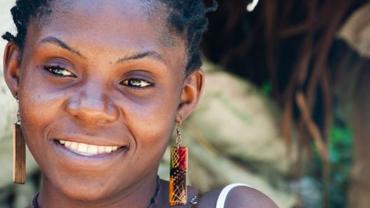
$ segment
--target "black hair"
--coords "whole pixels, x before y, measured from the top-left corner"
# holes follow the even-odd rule
[[[186,73],[189,73],[200,67],[202,63],[201,60],[199,46],[202,36],[206,29],[208,24],[208,20],[206,14],[211,11],[215,11],[217,7],[216,1],[212,0],[212,5],[207,8],[202,0],[158,0],[166,5],[169,11],[168,20],[169,25],[174,28],[177,34],[182,34],[186,38],[187,52],[188,58],[186,68]],[[17,35],[15,36],[8,32],[5,33],[2,37],[6,40],[14,42],[19,47],[23,49],[27,32],[27,27],[31,19],[37,19],[41,21],[40,19],[51,12],[50,5],[51,0],[17,0],[15,6],[10,10],[17,30]]]

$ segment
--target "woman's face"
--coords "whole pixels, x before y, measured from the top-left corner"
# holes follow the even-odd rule
[[[56,188],[67,196],[87,200],[95,200],[123,192],[150,175],[156,174],[158,164],[170,137],[175,121],[185,118],[193,109],[198,98],[202,83],[202,74],[198,71],[185,78],[186,51],[183,39],[171,33],[167,26],[167,12],[161,4],[149,6],[137,0],[114,1],[82,0],[80,1],[57,1],[52,6],[52,13],[38,24],[34,20],[29,26],[21,62],[17,62],[18,49],[13,46],[8,46],[5,58],[5,67],[6,81],[14,94],[18,94],[23,131],[29,148],[44,174],[44,182]]]

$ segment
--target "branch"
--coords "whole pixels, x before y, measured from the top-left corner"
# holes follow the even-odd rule
[[[312,137],[314,141],[314,143],[317,148],[320,157],[324,163],[328,164],[329,162],[327,147],[321,134],[319,129],[311,117],[311,113],[308,107],[305,97],[302,92],[298,92],[296,96],[296,101],[302,117],[302,119],[306,126],[308,131]]]

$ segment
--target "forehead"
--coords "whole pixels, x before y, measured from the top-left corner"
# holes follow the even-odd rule
[[[168,44],[173,39],[175,34],[170,34],[170,28],[168,28],[167,17],[168,16],[166,6],[159,1],[153,0],[67,0],[59,0],[51,2],[51,15],[45,18],[47,21],[41,21],[42,26],[48,26],[49,29],[67,31],[72,28],[78,28],[82,31],[86,31],[90,33],[103,33],[107,36],[125,33],[144,32],[148,35],[155,35],[164,45]]]
[[[168,13],[167,8],[158,1],[146,0],[64,0],[60,1],[54,1],[50,6],[52,12],[40,22],[37,33],[33,33],[35,37],[31,38],[37,41],[48,36],[54,36],[62,39],[72,45],[87,46],[93,45],[95,49],[115,51],[143,49],[153,50],[166,56],[166,53],[172,55],[178,55],[178,59],[185,61],[185,41],[174,33],[171,33],[167,23]]]
[[[87,17],[92,20],[111,19],[122,19],[122,17],[127,17],[133,20],[151,20],[155,12],[155,16],[164,16],[165,6],[154,1],[150,0],[85,0],[55,0],[50,3],[51,10],[53,15],[58,17],[72,15],[76,14],[82,17]],[[159,18],[155,18],[155,20]]]

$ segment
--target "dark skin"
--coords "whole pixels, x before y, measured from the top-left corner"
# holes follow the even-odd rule
[[[83,0],[79,1],[59,1],[52,5],[53,13],[42,21],[32,20],[29,25],[24,49],[20,49],[12,42],[8,43],[4,57],[4,77],[13,95],[18,97],[23,132],[29,149],[38,163],[43,175],[38,203],[43,207],[86,207],[121,207],[142,208],[147,206],[151,197],[155,192],[157,171],[160,160],[167,146],[175,124],[180,123],[194,110],[202,91],[204,75],[200,69],[194,70],[191,74],[185,75],[186,57],[186,46],[183,38],[171,32],[167,25],[166,8],[154,2],[150,4],[135,0],[116,0],[110,1]],[[73,153],[57,142],[63,140],[94,145],[120,147],[117,151],[96,156],[85,156]],[[244,188],[231,192],[251,197],[255,192],[261,198],[260,203],[266,203],[266,207],[273,207],[271,200],[253,189]],[[167,186],[163,180],[157,201],[158,207],[168,207]],[[217,198],[216,191],[205,195],[202,199],[199,207],[213,207]],[[234,197],[230,207],[243,202],[243,197]],[[190,188],[190,196],[195,195],[195,191]],[[247,207],[254,205],[249,202]],[[172,43],[167,45],[166,40]]]

